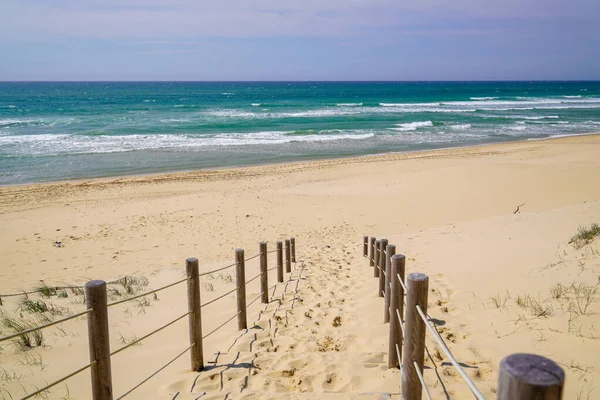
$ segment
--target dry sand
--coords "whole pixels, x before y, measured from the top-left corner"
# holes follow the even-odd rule
[[[245,248],[248,257],[258,252],[258,241],[268,241],[272,251],[275,241],[296,236],[298,261],[284,283],[274,287],[269,305],[254,303],[249,309],[249,331],[238,332],[234,320],[204,342],[208,369],[200,374],[189,372],[189,359],[186,354],[127,398],[195,399],[200,398],[377,398],[399,398],[400,371],[386,369],[388,328],[383,322],[383,300],[376,297],[377,283],[362,253],[362,235],[385,237],[407,256],[407,272],[424,272],[430,276],[429,315],[444,322],[440,328],[448,345],[487,398],[495,398],[498,362],[508,353],[527,351],[547,356],[561,364],[567,373],[566,398],[600,398],[600,340],[595,328],[600,322],[600,293],[591,294],[588,306],[581,289],[595,290],[600,278],[600,240],[577,250],[568,243],[579,227],[600,221],[600,135],[477,147],[225,170],[0,188],[0,295],[41,285],[81,284],[90,279],[112,279],[130,275],[148,277],[147,291],[183,277],[185,257],[198,256],[203,272],[233,262],[235,247]],[[0,399],[18,398],[88,363],[86,323],[83,317],[44,331],[44,345],[24,352],[9,343],[0,343]],[[186,318],[112,358],[115,399],[188,346]],[[140,301],[121,304],[110,309],[111,346],[114,350],[186,312],[185,288],[181,284]],[[469,398],[469,390],[444,356],[438,357],[437,345],[428,337],[430,354],[425,375],[435,398]],[[236,297],[232,294],[202,310],[205,334],[234,314]],[[89,399],[89,375],[86,371],[45,394],[47,398]],[[235,288],[232,268],[202,279],[203,303]],[[67,290],[68,297],[44,299],[55,311],[43,313],[48,320],[85,309],[82,296]],[[40,322],[43,316],[17,310],[22,297],[3,298],[2,313]],[[249,301],[260,294],[257,280],[246,289]],[[247,263],[248,279],[258,272],[257,258]],[[275,266],[274,254],[269,255],[269,267]],[[124,298],[113,291],[112,300]]]

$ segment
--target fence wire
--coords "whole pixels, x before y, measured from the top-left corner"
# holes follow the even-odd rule
[[[261,298],[261,296],[266,292],[261,292],[257,297],[248,304],[247,304],[246,308],[248,308],[259,299]]]
[[[147,334],[146,335],[131,342],[117,350],[116,350],[109,355],[113,356],[128,348],[133,346],[147,338],[157,333],[192,313],[194,311],[188,311],[188,312],[157,329]]]
[[[108,304],[107,307],[111,307],[117,305],[137,299],[166,289],[189,280],[191,278],[186,277],[186,278],[180,280],[162,287],[160,288],[145,292],[136,296],[124,299],[111,303]]]
[[[248,281],[244,283],[247,285],[257,279],[261,276],[261,273],[260,273]]]
[[[244,260],[246,262],[254,259],[260,256],[261,255],[263,254],[261,253],[259,253],[255,255]]]
[[[404,338],[405,335],[404,324],[401,317],[398,309],[396,309],[397,319],[398,317],[398,323],[402,332]]]
[[[85,366],[60,379],[34,392],[27,395],[20,400],[25,400],[36,397],[45,391],[70,378],[84,371],[89,368],[97,362],[93,361]]]
[[[403,287],[405,294],[409,291],[408,290],[405,284],[401,278],[399,274],[397,274],[397,278],[401,286]]]
[[[235,288],[228,292],[206,303],[201,305],[200,308],[202,308],[211,304],[235,292],[239,287],[235,287]]]
[[[116,399],[116,400],[120,400],[124,398],[138,388],[155,376],[171,364],[183,355],[196,344],[194,343],[189,346],[183,351],[176,356],[171,360],[138,384],[128,391]]]
[[[233,316],[209,333],[202,337],[203,340],[207,338],[214,333],[224,326],[240,314],[241,312],[238,311],[237,313],[233,315]]]
[[[413,361],[413,365],[420,381],[423,389],[428,400],[432,400],[432,399],[427,386],[424,380],[424,378],[422,374],[416,361]]]
[[[464,371],[458,362],[452,354],[449,349],[445,344],[437,331],[431,324],[419,305],[416,305],[416,308],[421,318],[433,336],[436,341],[440,346],[448,358],[458,371],[463,379],[467,384],[475,396],[479,400],[485,400],[485,398],[472,381]]]
[[[82,312],[74,314],[68,317],[58,320],[45,324],[32,328],[25,330],[0,338],[0,342],[2,342],[23,335],[49,327],[59,324],[86,314],[92,312],[92,309],[89,309]]]
[[[222,267],[215,270],[210,271],[199,274],[199,278],[200,277],[208,275],[230,268],[236,265],[236,263],[235,263]]]

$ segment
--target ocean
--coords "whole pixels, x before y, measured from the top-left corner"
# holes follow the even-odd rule
[[[251,165],[463,146],[600,132],[600,82],[45,82],[2,82],[0,86],[0,185]]]

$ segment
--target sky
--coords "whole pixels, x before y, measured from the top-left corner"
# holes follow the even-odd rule
[[[600,80],[600,0],[219,0],[0,0],[0,80],[192,80],[197,81],[302,80]]]

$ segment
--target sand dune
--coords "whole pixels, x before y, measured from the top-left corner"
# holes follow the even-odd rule
[[[199,374],[190,372],[186,354],[127,398],[201,399],[205,398],[399,398],[400,371],[387,369],[388,324],[383,324],[383,300],[376,297],[377,285],[367,260],[362,257],[362,235],[385,237],[407,256],[407,272],[424,272],[430,276],[429,315],[439,320],[443,338],[487,398],[495,398],[498,362],[512,352],[527,351],[545,355],[560,363],[567,373],[566,398],[596,398],[600,369],[596,355],[600,293],[593,293],[585,311],[581,289],[597,287],[600,274],[600,241],[577,249],[568,243],[579,227],[600,221],[600,136],[581,137],[437,151],[228,170],[0,188],[0,295],[37,286],[42,279],[47,285],[78,284],[92,278],[112,279],[130,275],[147,277],[148,282],[138,289],[143,291],[182,279],[186,257],[198,256],[203,272],[231,263],[236,246],[244,248],[249,256],[258,252],[258,241],[267,240],[271,251],[275,240],[296,236],[298,261],[284,283],[276,286],[268,306],[258,302],[249,307],[249,330],[238,332],[234,320],[205,341],[207,369]],[[85,316],[44,332],[44,345],[24,352],[9,343],[0,352],[0,398],[17,398],[88,362]],[[113,358],[114,394],[121,395],[188,346],[187,325],[183,320]],[[186,312],[185,288],[178,285],[142,302],[125,303],[110,309],[111,349],[116,349]],[[425,379],[436,398],[466,398],[469,390],[429,337]],[[209,301],[234,288],[233,269],[202,278],[202,300]],[[209,332],[235,313],[234,293],[203,311],[204,332]],[[89,376],[83,373],[52,390],[48,398],[89,398]],[[69,291],[67,297],[44,299],[57,313],[45,312],[47,319],[84,310],[82,295]],[[17,310],[21,297],[3,298],[2,313],[41,321],[41,316]],[[247,263],[247,278],[259,272],[257,259]],[[260,292],[257,280],[246,289],[249,301]],[[274,283],[274,270],[268,277]]]

